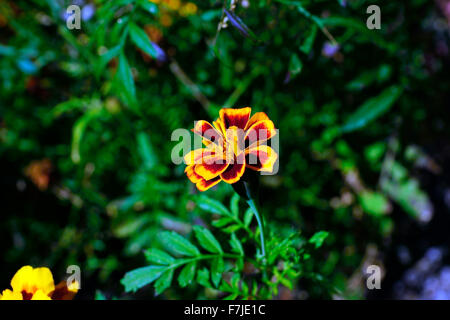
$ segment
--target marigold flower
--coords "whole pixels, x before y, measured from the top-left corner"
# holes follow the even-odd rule
[[[54,280],[51,272],[47,267],[34,268],[30,266],[24,266],[16,272],[11,281],[12,290],[8,289],[4,290],[0,296],[0,300],[67,300],[72,299],[77,292],[79,287],[79,283],[73,283],[68,287],[64,280],[55,287]]]
[[[197,190],[204,191],[216,185],[222,180],[230,184],[238,182],[247,168],[257,171],[272,172],[278,155],[271,147],[267,146],[265,142],[276,134],[274,124],[264,112],[257,112],[250,119],[251,107],[236,109],[226,108],[220,109],[219,118],[211,124],[205,120],[197,121],[192,131],[202,137],[205,147],[194,150],[185,155],[184,160],[187,165],[185,172],[190,181],[196,184]]]

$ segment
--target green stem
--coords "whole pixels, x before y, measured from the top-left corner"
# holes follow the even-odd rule
[[[181,265],[186,264],[190,262],[208,259],[212,259],[220,257],[225,258],[240,258],[243,256],[236,254],[220,253],[222,254],[204,255],[198,256],[190,258],[181,259],[176,261],[176,263],[172,264],[169,268],[169,269],[173,269],[177,268]]]
[[[253,212],[257,220],[260,231],[261,251],[262,253],[263,261],[265,264],[265,256],[266,258],[265,250],[265,246],[264,227],[262,217],[259,213],[256,206],[253,198],[249,189],[248,185],[245,181],[244,184],[246,191],[248,199],[247,202],[249,206]]]

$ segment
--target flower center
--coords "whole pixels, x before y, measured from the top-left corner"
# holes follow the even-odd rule
[[[243,143],[244,131],[235,126],[232,126],[227,129],[226,134],[226,146],[227,162],[230,163],[234,163],[236,157],[234,157],[238,155],[242,152],[243,148]]]
[[[33,293],[28,292],[24,290],[23,289],[22,294],[23,300],[31,300],[33,296]]]

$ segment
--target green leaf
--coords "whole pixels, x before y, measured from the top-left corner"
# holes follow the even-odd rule
[[[139,268],[125,274],[124,279],[122,277],[121,284],[125,286],[125,291],[128,292],[133,291],[134,293],[138,289],[143,287],[151,283],[158,278],[159,278],[164,271],[168,268],[164,266],[148,266],[146,267]]]
[[[195,276],[196,266],[196,261],[189,263],[185,266],[184,267],[180,273],[178,279],[178,281],[181,287],[185,287],[191,283]]]
[[[122,47],[124,47],[120,44],[110,49],[105,53],[100,56],[97,63],[94,67],[94,71],[97,78],[99,77],[101,73],[109,62],[110,61],[115,57],[119,55],[122,51]]]
[[[218,241],[217,240],[209,230],[201,226],[197,226],[199,225],[193,227],[197,240],[198,240],[200,245],[206,250],[212,253],[216,253],[220,254],[224,252],[223,251]]]
[[[156,295],[159,295],[160,294],[169,287],[170,287],[173,277],[174,269],[170,269],[166,271],[162,274],[162,275],[155,283],[155,291]]]
[[[154,248],[152,248],[144,252],[147,261],[151,263],[154,263],[162,265],[168,265],[172,264],[175,260],[174,258],[167,253],[161,250]]]
[[[228,296],[223,299],[225,300],[234,300],[240,295],[237,293],[233,293]]]
[[[220,257],[213,260],[211,268],[211,279],[215,287],[219,287],[218,286],[222,278],[222,275],[225,269],[224,260],[221,258],[223,257]]]
[[[235,233],[232,233],[230,241],[231,250],[241,255],[244,255],[244,251],[242,245],[240,241],[237,237]]]
[[[175,253],[180,255],[191,256],[196,256],[200,254],[200,253],[196,246],[180,235],[173,231],[166,231],[161,233],[159,238],[162,244],[169,250]]]
[[[231,225],[221,230],[224,232],[227,233],[232,233],[240,229],[241,227],[240,225],[234,224],[235,225]]]
[[[210,288],[212,287],[209,281],[209,273],[208,269],[204,268],[203,269],[198,271],[197,276],[197,282],[201,285],[205,287]]]
[[[304,3],[300,1],[280,0],[275,0],[278,2],[288,5],[292,5],[296,7],[298,12],[308,19],[310,19],[316,26],[322,30],[322,32],[327,33],[325,30],[325,25],[324,27],[323,19],[311,13],[304,7]]]
[[[240,276],[240,274],[238,273],[234,273],[230,281],[231,286],[234,288],[239,288]]]
[[[293,289],[293,285],[292,280],[289,279],[281,276],[278,280],[279,280],[281,284],[291,290]]]
[[[368,146],[364,148],[364,154],[367,160],[373,165],[381,165],[383,155],[385,154],[386,148],[386,144],[383,140],[383,142],[378,142]]]
[[[239,215],[239,202],[240,198],[238,194],[236,193],[235,192],[230,201],[230,206],[232,215],[237,218]]]
[[[219,287],[219,290],[225,292],[232,292],[236,290],[236,288],[231,287],[231,285],[226,281],[222,281]]]
[[[389,79],[392,72],[392,67],[386,64],[384,64],[375,69],[367,71],[364,71],[358,76],[345,86],[347,89],[353,91],[358,91],[370,86],[375,82],[379,84]]]
[[[220,9],[212,9],[206,11],[200,15],[201,20],[208,22],[214,19],[220,19],[221,13],[222,15],[222,10]]]
[[[128,219],[122,222],[113,228],[112,231],[115,236],[121,238],[127,238],[132,236],[138,233],[140,229],[141,228],[150,221],[150,217],[147,215],[143,215],[139,217],[132,219]]]
[[[300,47],[300,49],[303,53],[308,54],[310,53],[314,43],[314,41],[316,37],[318,28],[317,25],[312,25],[311,30],[311,31],[308,36],[305,40]]]
[[[310,243],[315,245],[315,248],[317,248],[321,247],[326,238],[328,237],[329,233],[325,231],[318,231],[320,232],[316,232],[309,240],[309,244]]]
[[[154,3],[151,2],[147,0],[139,0],[138,2],[139,6],[145,10],[146,11],[152,14],[157,14],[159,10],[158,11],[158,6]]]
[[[226,217],[224,217],[217,220],[212,221],[212,225],[215,227],[219,228],[223,227],[228,224],[234,221],[232,218]]]
[[[71,154],[71,158],[74,163],[79,163],[81,160],[81,155],[80,148],[82,139],[85,131],[89,123],[93,120],[99,117],[103,114],[103,109],[98,107],[94,107],[88,111],[81,117],[77,120],[73,126],[72,131],[72,139]]]
[[[149,135],[144,132],[140,132],[137,136],[138,148],[139,154],[140,154],[145,166],[148,170],[152,169],[157,163],[158,161],[157,156],[151,143]]]
[[[372,121],[374,120],[391,108],[391,107],[401,95],[402,89],[398,86],[391,86],[383,91],[382,93],[375,97],[368,100],[362,105],[348,118],[346,122],[341,128],[341,132],[350,132],[362,128]]]
[[[245,213],[244,216],[244,224],[247,228],[249,226],[254,216],[254,215],[253,211],[249,208],[248,208]]]
[[[291,55],[291,57],[289,65],[289,71],[291,75],[292,78],[299,74],[301,72],[303,65],[300,59],[297,54],[295,54],[295,53]]]
[[[95,298],[93,299],[98,300],[107,300],[107,299],[103,293],[100,290],[96,290],[95,294]]]
[[[135,85],[131,70],[128,64],[128,62],[123,52],[119,56],[119,63],[117,72],[116,77],[116,85],[118,85],[121,90],[119,94],[122,100],[127,104],[133,108],[136,104],[136,92]]]
[[[390,52],[394,52],[398,49],[397,44],[386,41],[386,37],[381,36],[381,34],[374,33],[373,30],[368,29],[365,23],[361,19],[345,17],[333,16],[328,17],[320,19],[322,24],[327,27],[341,27],[346,28],[348,32],[351,32],[357,35],[356,39],[360,42],[368,42],[372,44],[375,44],[381,48],[385,49]]]
[[[140,28],[135,24],[131,22],[130,21],[129,28],[130,36],[133,43],[146,53],[152,57],[156,59],[158,55],[157,51],[156,50],[150,40],[145,31]]]
[[[51,121],[55,118],[59,117],[63,114],[85,109],[87,105],[91,105],[92,101],[91,99],[81,98],[77,98],[73,97],[68,100],[58,104],[52,109],[48,116],[49,120],[47,121]]]
[[[226,215],[231,216],[231,214],[229,210],[220,202],[216,200],[206,197],[208,196],[201,195],[195,199],[196,202],[202,210],[208,211],[208,212],[221,215]]]
[[[377,216],[381,216],[387,213],[389,209],[389,202],[387,198],[383,194],[376,192],[368,191],[364,191],[359,195],[359,199],[362,207],[364,211],[372,215]]]
[[[390,170],[390,177],[383,179],[381,186],[383,191],[398,204],[409,214],[414,218],[419,219],[423,222],[427,222],[431,215],[423,213],[428,213],[432,212],[432,204],[427,193],[420,189],[419,181],[409,175],[407,168],[403,167],[399,162],[393,161]]]

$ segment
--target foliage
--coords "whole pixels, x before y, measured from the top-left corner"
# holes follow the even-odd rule
[[[253,215],[252,210],[246,210],[245,214],[241,215],[238,208],[239,197],[236,193],[231,200],[231,210],[225,208],[220,202],[204,197],[197,199],[200,206],[210,213],[215,212],[220,217],[212,222],[218,235],[226,234],[227,242],[219,242],[210,230],[200,225],[195,225],[192,229],[199,247],[175,232],[164,231],[159,236],[159,241],[165,249],[173,255],[156,248],[151,248],[145,252],[146,259],[151,265],[128,272],[122,280],[126,291],[134,291],[155,281],[155,291],[157,295],[170,287],[176,270],[181,270],[178,274],[178,283],[180,287],[186,287],[194,282],[203,287],[218,290],[225,299],[269,299],[277,295],[280,285],[292,290],[296,281],[303,277],[311,279],[320,279],[320,275],[308,270],[305,262],[310,258],[311,250],[320,248],[329,234],[323,231],[317,232],[308,241],[296,233],[283,236],[271,233],[267,249],[268,255],[264,258],[259,251],[252,256],[251,249],[243,250],[253,242],[257,242],[258,237],[250,227]],[[221,243],[227,244],[226,249],[222,248]],[[218,293],[211,293],[214,297],[218,297]]]

